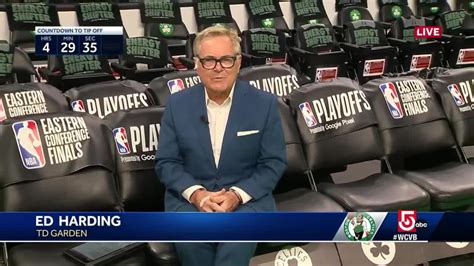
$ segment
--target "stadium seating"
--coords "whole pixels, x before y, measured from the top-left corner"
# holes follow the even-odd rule
[[[436,40],[419,39],[415,39],[414,34],[415,27],[423,26],[427,26],[429,25],[425,18],[418,18],[414,16],[409,17],[402,17],[394,21],[391,28],[390,36],[394,38],[388,38],[390,44],[398,48],[400,64],[403,71],[418,71],[424,69],[442,66],[443,52],[443,48],[442,43]]]
[[[407,18],[413,15],[412,11],[408,5],[407,0],[378,0],[379,12],[379,20],[383,22],[391,23],[403,17]]]
[[[161,38],[166,39],[171,53],[173,55],[180,55],[184,54],[184,47],[189,35],[188,30],[182,19],[178,1],[174,0],[166,4],[158,2],[148,1],[144,1],[139,3],[141,22],[144,23],[144,32],[145,36]]]
[[[21,84],[9,84],[0,86],[0,123],[4,120],[37,114],[52,113],[60,113],[71,110],[65,97],[60,92],[60,91],[50,85],[38,83],[25,83]]]
[[[2,211],[118,211],[122,209],[114,178],[114,160],[110,157],[112,145],[109,141],[108,136],[109,132],[106,126],[98,119],[86,114],[67,112],[59,116],[55,114],[45,114],[32,117],[9,120],[0,125],[0,146],[11,151],[11,160],[1,160],[0,180],[2,184],[0,193]],[[13,265],[75,265],[62,255],[62,251],[78,244],[66,243],[46,244],[42,243],[32,244],[25,243],[12,245],[8,252],[9,263]],[[62,126],[52,128],[47,126],[54,123]]]
[[[245,1],[246,8],[249,15],[248,26],[249,29],[262,28],[273,28],[285,32],[289,33],[290,31],[288,26],[283,16],[280,5],[278,0],[264,1],[254,0]]]
[[[344,34],[345,42],[340,44],[343,49],[350,54],[351,61],[351,65],[354,69],[356,79],[362,84],[373,78],[381,75],[385,73],[394,73],[398,72],[397,68],[398,64],[397,51],[395,47],[390,47],[384,32],[383,25],[379,22],[368,20],[359,20],[344,24]]]
[[[421,79],[411,76],[398,76],[400,77],[384,78],[370,81],[364,87],[375,111],[385,152],[388,157],[390,171],[417,184],[430,194],[432,210],[445,210],[461,208],[472,204],[474,200],[474,166],[461,162],[459,158],[451,159],[447,156],[440,156],[440,151],[443,155],[456,146],[456,142],[451,132],[443,110],[437,101],[436,96],[430,87]]]
[[[337,77],[349,77],[348,69],[349,59],[348,55],[340,49],[339,45],[337,42],[334,30],[331,27],[324,24],[306,24],[297,28],[295,34],[295,47],[290,47],[291,54],[301,72],[310,77],[310,79],[317,82],[324,81]]]
[[[177,70],[173,67],[169,67],[173,62],[165,39],[160,39],[152,37],[135,37],[126,39],[124,55],[119,56],[119,62],[111,64],[112,69],[125,78],[135,80],[147,84],[153,79]]]
[[[164,189],[155,173],[154,166],[154,160],[158,144],[161,117],[164,111],[164,107],[149,107],[137,109],[118,111],[106,117],[105,120],[112,130],[109,135],[109,138],[114,140],[115,144],[114,153],[116,160],[118,183],[120,197],[125,211],[163,211]]]
[[[294,27],[295,29],[306,24],[324,24],[331,28],[332,24],[328,17],[325,9],[322,0],[309,1],[303,0],[291,0],[292,9],[294,18]]]
[[[115,80],[108,61],[104,56],[88,55],[67,55],[63,56],[48,56],[48,68],[43,68],[39,69],[40,75],[50,84],[56,87],[62,91],[65,91],[73,87],[81,86],[87,84],[111,80]]]
[[[460,147],[473,146],[474,144],[474,136],[473,109],[470,105],[474,99],[473,94],[474,94],[472,80],[474,73],[474,68],[451,69],[442,69],[438,70],[432,82],[432,87],[440,97],[442,105],[452,129],[457,142]],[[467,158],[466,154],[463,151],[462,156],[464,162],[472,162],[473,158]]]
[[[149,100],[145,93],[146,88],[143,84],[136,81],[130,80],[118,81],[120,80],[109,81],[96,83],[73,88],[64,93],[70,103],[72,110],[79,112],[85,112],[98,117],[102,118],[114,112],[121,110],[125,110],[146,107],[150,105]]]
[[[210,26],[218,24],[233,29],[240,35],[240,31],[239,27],[236,22],[233,18],[230,10],[230,6],[227,0],[206,0],[202,1],[193,1],[194,12],[196,20],[198,31],[201,31],[206,28]]]
[[[188,88],[201,82],[201,81],[195,70],[188,70],[186,71],[180,71],[167,74],[161,77],[155,78],[148,86],[147,93],[154,105],[161,106],[165,106],[167,99],[169,95],[184,89]]]
[[[417,7],[417,15],[420,16],[424,17],[433,18],[438,15],[445,12],[450,11],[452,10],[446,0],[440,0],[430,1],[418,0],[416,1]]]
[[[282,64],[289,63],[288,53],[289,51],[286,43],[285,34],[283,31],[270,28],[255,28],[242,32],[242,67],[252,66],[252,65],[275,64]]]
[[[310,169],[314,171],[319,191],[331,197],[348,211],[391,211],[401,209],[409,209],[428,210],[430,206],[429,194],[416,185],[399,176],[388,173],[377,173],[364,177],[358,177],[356,181],[345,183],[335,184],[328,180],[317,180],[321,173],[327,173],[329,169],[333,169],[360,162],[383,159],[384,153],[374,112],[365,95],[355,81],[345,78],[340,78],[329,82],[305,85],[290,95],[289,100],[293,109],[297,111],[296,122],[303,141],[303,145]]]
[[[33,81],[33,76],[38,76],[27,53],[19,47],[14,47],[9,44],[5,41],[0,40],[0,54],[1,58],[0,62],[0,84],[13,83],[24,83]]]

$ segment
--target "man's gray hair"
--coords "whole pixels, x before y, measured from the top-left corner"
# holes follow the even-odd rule
[[[201,43],[203,39],[208,38],[222,36],[226,36],[230,38],[232,42],[234,48],[235,54],[240,54],[241,52],[241,45],[240,47],[241,38],[240,38],[235,30],[227,28],[223,26],[211,26],[198,33],[194,41],[193,48],[193,50],[194,56],[198,56],[199,48]]]

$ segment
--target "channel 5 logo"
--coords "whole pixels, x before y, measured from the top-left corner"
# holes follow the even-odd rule
[[[399,210],[398,213],[398,232],[409,232],[413,233],[416,232],[417,228],[426,228],[428,223],[424,222],[417,222],[417,214],[415,210]]]

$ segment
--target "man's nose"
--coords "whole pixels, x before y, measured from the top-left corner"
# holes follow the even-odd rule
[[[221,64],[220,62],[217,62],[215,67],[214,70],[216,72],[222,72],[224,69]]]

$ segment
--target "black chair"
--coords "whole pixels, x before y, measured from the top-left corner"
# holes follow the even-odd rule
[[[119,5],[115,3],[99,2],[96,3],[77,3],[75,6],[78,22],[79,25],[84,26],[123,26]]]
[[[245,68],[240,71],[239,78],[248,81],[253,86],[259,89],[273,94],[279,97],[283,97],[284,98],[288,96],[302,85],[310,82],[302,76],[298,74],[296,70],[287,65],[261,65],[259,66],[254,66]]]
[[[346,24],[347,23],[349,23],[361,20],[374,20],[371,14],[367,8],[368,7],[354,6],[346,6],[348,7],[344,7],[341,11],[339,11],[337,15],[337,19],[338,25],[342,26]]]
[[[319,191],[331,197],[348,211],[392,211],[400,209],[409,209],[428,210],[430,205],[429,194],[416,185],[399,176],[384,172],[380,172],[366,176],[353,176],[357,181],[335,184],[329,174],[348,165],[367,161],[384,159],[384,153],[374,113],[364,93],[355,81],[345,78],[340,78],[329,82],[306,84],[291,94],[289,99],[292,109],[297,112],[296,119],[309,167],[314,173]]]
[[[233,18],[230,9],[230,3],[226,0],[193,0],[193,7],[197,25],[198,31],[201,31],[206,28],[217,24],[223,26],[227,28],[233,29],[240,35],[241,32],[237,24]]]
[[[464,10],[459,10],[455,11],[451,11],[445,12],[436,17],[434,21],[436,25],[442,26],[443,32],[442,41],[444,41],[445,53],[444,51],[445,59],[445,66],[451,68],[470,67],[474,62],[474,36],[465,35],[464,31],[464,27],[469,25],[464,25],[464,21],[468,22],[472,20],[471,16]],[[467,26],[466,29],[470,30]]]
[[[456,3],[456,9],[458,10],[463,9],[467,11],[471,14],[473,14],[474,8],[474,2],[469,0],[457,0]]]
[[[183,55],[185,43],[189,36],[188,30],[182,20],[181,13],[178,1],[174,0],[168,2],[152,1],[144,1],[139,3],[140,9],[141,20],[144,25],[145,36],[161,38],[166,39],[171,55]]]
[[[121,110],[134,109],[151,106],[145,93],[146,87],[142,83],[131,80],[118,81],[120,80],[114,80],[112,81],[100,82],[72,88],[64,93],[70,104],[72,109],[77,112],[85,112],[98,117],[103,118],[112,113]]]
[[[185,89],[195,85],[201,82],[200,78],[195,70],[189,70],[185,71],[180,71],[166,74],[151,81],[146,92],[149,96],[149,99],[152,101],[153,105],[165,106],[169,95]]]
[[[247,30],[242,33],[242,63],[241,67],[245,67],[254,65],[273,64],[291,64],[288,55],[289,50],[285,38],[285,33],[279,30],[268,28],[256,28]]]
[[[448,210],[464,208],[474,203],[474,166],[461,162],[460,157],[456,153],[456,142],[452,134],[445,114],[438,102],[434,92],[421,78],[400,75],[399,77],[383,78],[371,81],[365,85],[364,89],[369,97],[379,124],[380,134],[382,138],[382,144],[386,152],[389,171],[415,183],[430,194],[432,210]]]
[[[312,1],[298,0],[291,0],[292,9],[294,18],[294,27],[295,29],[306,24],[324,24],[330,27],[332,25],[328,17],[323,4],[323,1],[319,0]]]
[[[170,66],[173,62],[169,52],[166,40],[152,37],[134,37],[134,38],[126,38],[125,51],[124,55],[119,56],[119,63],[113,62],[111,65],[112,69],[121,75],[122,78],[135,80],[147,84],[152,80],[165,74],[176,71],[176,68]]]
[[[451,9],[447,1],[448,0],[436,0],[428,1],[422,0],[418,0],[416,1],[417,7],[417,15],[423,17],[431,18],[431,19],[440,14],[449,11],[451,11]]]
[[[112,131],[109,135],[111,139],[115,142],[114,155],[116,159],[116,164],[119,192],[123,207],[125,211],[164,211],[164,188],[156,174],[154,168],[154,160],[158,144],[161,117],[164,111],[164,107],[149,107],[145,108],[118,111],[108,116],[104,119],[110,127]]]
[[[398,57],[403,71],[418,71],[423,69],[442,66],[443,51],[443,47],[442,43],[436,40],[416,39],[414,36],[415,27],[422,26],[428,26],[429,24],[425,18],[419,18],[412,16],[408,18],[402,17],[393,22],[390,34],[392,38],[388,38],[390,44],[398,48],[399,55]]]
[[[0,123],[9,119],[26,116],[37,114],[50,113],[59,113],[71,110],[66,99],[59,90],[49,85],[40,83],[23,83],[21,84],[9,84],[0,86]]]
[[[379,12],[379,20],[383,22],[391,23],[403,17],[408,18],[414,14],[411,9],[408,5],[408,0],[389,0],[391,1],[378,0]]]
[[[16,47],[11,46],[8,42],[0,40],[0,55],[1,59],[0,68],[0,84],[21,83],[25,83],[33,81],[33,77],[38,77],[34,67],[27,53],[23,49]]]
[[[289,28],[283,16],[280,5],[278,0],[264,1],[253,0],[245,1],[246,8],[249,15],[248,26],[249,29],[262,28],[271,28],[279,30],[288,33],[290,32]]]
[[[432,83],[432,87],[436,92],[441,100],[442,105],[452,129],[457,142],[461,149],[468,146],[474,146],[474,130],[473,115],[474,111],[471,107],[472,101],[473,101],[472,94],[473,83],[471,78],[474,73],[474,68],[451,69],[440,69],[439,72],[435,73]],[[462,155],[464,162],[468,162],[472,164],[474,162],[473,158],[469,158],[464,151]]]
[[[302,73],[306,74],[312,80],[317,82],[322,81],[326,81],[338,77],[349,77],[348,68],[349,58],[348,54],[341,50],[336,38],[333,28],[323,24],[307,24],[296,28],[295,36],[295,47],[290,47],[291,54]]]
[[[13,46],[19,47],[29,54],[32,59],[40,59],[35,56],[35,26],[60,26],[56,5],[52,4],[36,3],[13,3],[7,5],[7,15],[9,26],[11,32],[10,39]],[[35,14],[41,14],[37,20],[31,18],[25,10],[35,10]]]
[[[50,84],[56,87],[62,91],[65,91],[71,88],[102,81],[115,80],[115,78],[112,73],[109,63],[106,57],[102,56],[88,55],[66,55],[64,56],[48,56],[48,68],[43,68],[39,69],[40,75]]]
[[[85,114],[70,112],[60,114],[63,120],[68,122],[57,128],[56,132],[52,134],[44,129],[40,120],[51,123],[57,118],[58,114],[46,114],[33,116],[26,118],[9,120],[0,125],[0,146],[11,152],[10,160],[2,160],[0,173],[1,187],[0,195],[2,203],[2,211],[122,211],[121,201],[116,189],[114,160],[110,157],[112,145],[108,138],[109,130],[100,119]],[[72,261],[68,260],[62,253],[67,249],[79,244],[76,243],[24,243],[18,244],[8,243],[8,264],[13,265],[77,265]],[[68,144],[58,145],[46,140],[46,137],[70,132],[77,134],[82,137],[73,140],[69,139]],[[65,157],[59,154],[68,148],[74,155]],[[35,136],[36,140],[20,137],[22,136]]]
[[[384,33],[383,25],[379,22],[368,20],[358,20],[360,21],[351,22],[344,25],[345,31],[344,29],[345,42],[340,44],[343,49],[350,54],[351,62],[350,67],[352,67],[355,73],[355,78],[362,84],[385,73],[394,73],[398,72],[397,67],[398,63],[397,52],[396,48],[389,45]]]

